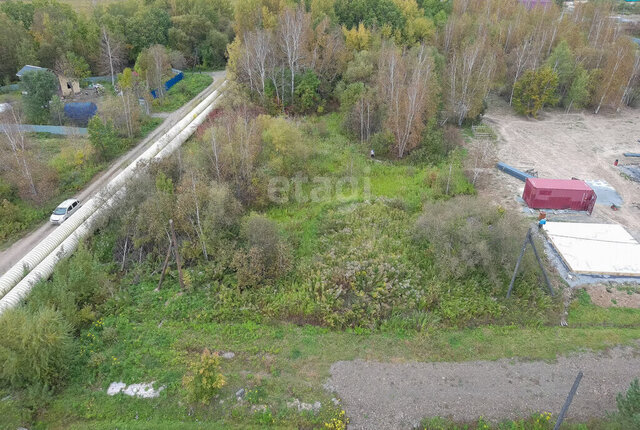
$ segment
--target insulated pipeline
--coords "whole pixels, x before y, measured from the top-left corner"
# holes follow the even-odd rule
[[[182,145],[206,118],[213,108],[213,104],[228,82],[224,82],[171,128],[141,155],[108,183],[100,193],[85,203],[81,208],[12,267],[0,279],[0,313],[5,309],[16,305],[38,280],[47,278],[52,273],[56,263],[63,257],[74,251],[80,239],[91,233],[91,226],[98,216],[104,214],[114,202],[125,190],[125,184],[135,178],[139,170],[139,166],[145,166],[149,160],[166,156]]]

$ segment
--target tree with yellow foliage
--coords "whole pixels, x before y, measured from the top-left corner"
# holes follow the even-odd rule
[[[366,28],[362,22],[358,26],[350,29],[348,29],[342,25],[342,31],[344,35],[345,39],[345,44],[347,48],[352,51],[360,51],[368,49],[371,39],[371,31]]]

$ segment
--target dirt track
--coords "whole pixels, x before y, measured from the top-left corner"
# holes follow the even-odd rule
[[[534,168],[541,177],[568,179],[574,177],[586,180],[593,179],[605,180],[616,189],[624,201],[622,208],[615,212],[609,207],[597,204],[590,221],[622,223],[636,237],[640,237],[640,210],[631,203],[640,203],[640,184],[625,179],[614,165],[615,158],[622,163],[639,163],[640,159],[625,159],[622,152],[640,152],[640,109],[625,109],[616,114],[604,114],[594,115],[589,113],[565,114],[556,112],[542,114],[539,120],[517,117],[503,101],[493,101],[484,121],[491,126],[498,135],[497,159],[515,167],[525,169]],[[515,197],[522,194],[523,182],[491,168],[488,172],[490,186],[482,193],[489,193],[493,200],[513,209],[521,210],[521,206],[515,201]]]
[[[337,392],[351,420],[350,429],[410,429],[426,417],[446,417],[458,421],[472,421],[482,416],[492,421],[529,416],[534,413],[547,412],[558,414],[579,370],[585,373],[567,416],[567,420],[581,420],[604,416],[607,411],[616,410],[615,396],[618,392],[626,391],[634,378],[640,377],[640,355],[633,348],[616,348],[600,354],[588,353],[559,358],[555,363],[538,361],[526,362],[504,359],[493,362],[483,361],[456,363],[384,363],[360,361],[345,361],[334,363],[330,369],[331,375],[326,387]]]

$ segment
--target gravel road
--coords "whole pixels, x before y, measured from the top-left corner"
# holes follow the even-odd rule
[[[534,413],[547,411],[557,416],[579,370],[585,373],[567,416],[567,420],[580,420],[604,416],[606,412],[616,410],[615,394],[627,389],[634,378],[640,377],[640,354],[637,348],[615,348],[602,353],[583,353],[560,358],[555,362],[509,360],[464,362],[460,363],[385,363],[362,361],[342,361],[334,363],[330,370],[331,376],[325,387],[338,394],[351,421],[349,429],[410,429],[426,417],[444,417],[459,421],[470,421],[482,416],[492,421],[529,416]]]

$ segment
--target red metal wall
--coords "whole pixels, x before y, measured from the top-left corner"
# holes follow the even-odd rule
[[[596,197],[595,193],[584,181],[574,180],[561,180],[532,178],[528,178],[525,183],[523,198],[529,207],[536,209],[567,209],[592,212]]]

